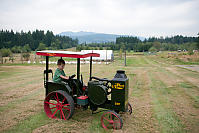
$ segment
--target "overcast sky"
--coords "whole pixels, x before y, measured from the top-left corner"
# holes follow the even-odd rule
[[[199,31],[199,0],[0,0],[0,29],[12,29],[15,31],[25,31],[38,29],[43,30],[50,30],[57,34],[61,32],[68,31],[84,31],[104,33],[111,33],[124,35],[124,34],[148,37],[151,36],[170,36],[178,34],[182,35],[191,36],[196,36]]]

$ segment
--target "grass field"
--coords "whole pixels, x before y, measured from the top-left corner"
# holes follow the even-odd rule
[[[131,116],[125,114],[121,114],[124,123],[123,130],[111,131],[109,132],[139,132],[141,133],[146,132],[181,133],[185,132],[194,133],[199,133],[199,72],[192,71],[187,69],[178,67],[176,62],[159,56],[128,55],[126,68],[123,65],[123,61],[116,58],[115,62],[108,65],[102,64],[93,66],[93,75],[102,78],[104,77],[112,79],[115,74],[116,70],[121,69],[125,70],[130,81],[129,96],[129,101],[133,107],[133,112]],[[67,121],[49,119],[45,114],[43,108],[44,93],[43,80],[43,76],[42,74],[45,67],[44,65],[0,65],[0,132],[6,132],[4,133],[15,132],[23,133],[32,132],[93,132],[105,132],[100,125],[100,119],[101,113],[95,114],[92,115],[90,110],[85,111],[79,110],[75,110],[75,113],[71,119]],[[89,74],[89,64],[85,64],[81,66],[81,72],[84,78],[84,82],[87,83]],[[66,65],[65,70],[66,74],[69,75],[76,73],[76,65]],[[56,69],[56,65],[51,65],[50,68],[54,70]]]

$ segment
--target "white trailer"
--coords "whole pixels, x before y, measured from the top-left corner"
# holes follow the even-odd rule
[[[93,60],[106,61],[113,61],[114,59],[114,57],[113,50],[81,50],[81,52],[86,53],[96,53],[100,54],[100,57],[93,57]],[[89,60],[91,58],[84,58],[85,60]]]

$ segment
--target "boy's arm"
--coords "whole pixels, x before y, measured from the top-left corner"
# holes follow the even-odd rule
[[[68,78],[70,77],[61,75],[59,76],[63,79],[70,79]]]

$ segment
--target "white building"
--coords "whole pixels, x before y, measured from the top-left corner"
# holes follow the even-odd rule
[[[114,59],[114,57],[113,50],[81,50],[81,52],[88,53],[96,53],[100,54],[100,57],[93,57],[93,60],[108,61],[113,61]],[[86,60],[90,59],[90,57],[88,58],[83,58]]]

